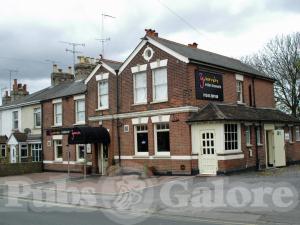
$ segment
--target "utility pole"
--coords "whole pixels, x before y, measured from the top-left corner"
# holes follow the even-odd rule
[[[83,43],[79,43],[69,42],[61,41],[61,43],[67,44],[73,47],[71,48],[73,49],[70,49],[66,48],[65,51],[68,52],[72,53],[73,55],[73,67],[74,77],[75,75],[75,68],[76,58],[76,54],[81,53],[83,52],[81,52],[76,50],[76,47],[80,46],[85,47],[85,44]]]
[[[115,19],[116,17],[106,14],[102,13],[101,16],[101,38],[99,39],[95,39],[101,42],[102,49],[101,56],[102,54],[102,58],[104,58],[104,46],[105,42],[110,41],[110,38],[109,37],[107,38],[104,37],[104,18],[107,17]]]

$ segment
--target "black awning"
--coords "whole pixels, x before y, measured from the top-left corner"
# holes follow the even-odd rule
[[[111,144],[110,143],[110,137],[109,133],[107,129],[103,127],[74,127],[70,132],[68,136],[68,143],[71,144],[90,144],[101,143],[105,145]]]

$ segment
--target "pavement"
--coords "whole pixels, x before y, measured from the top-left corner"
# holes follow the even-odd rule
[[[83,218],[87,219],[88,224],[134,224],[241,224],[300,224],[299,192],[300,188],[300,165],[268,170],[267,171],[242,173],[229,176],[208,177],[194,176],[167,176],[144,178],[134,175],[110,177],[90,176],[85,179],[75,174],[69,180],[66,174],[52,173],[32,174],[24,176],[19,176],[0,178],[0,194],[2,198],[0,205],[0,225],[2,221],[7,221],[2,224],[18,224],[25,221],[32,222],[27,224],[36,224],[28,218],[37,212],[44,213],[45,209],[50,210],[51,213],[43,217],[36,216],[37,224],[47,224],[51,216],[58,215],[56,224],[85,224]],[[6,206],[17,200],[26,209],[14,219],[6,216],[19,208]],[[24,182],[31,180],[25,192],[16,185],[5,186],[6,181],[20,181]],[[210,205],[212,201],[218,203],[217,199],[224,204]],[[77,212],[68,219],[70,212]],[[4,218],[1,214],[2,210],[6,210]],[[284,196],[283,201],[279,201],[279,196]],[[77,220],[74,215],[81,215]],[[104,223],[97,223],[98,219]],[[277,205],[276,201],[283,205]],[[259,204],[262,200],[264,205]],[[289,202],[294,203],[288,206]]]

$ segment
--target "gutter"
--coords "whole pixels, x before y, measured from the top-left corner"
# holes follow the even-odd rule
[[[21,103],[14,105],[5,106],[5,105],[1,107],[0,106],[0,111],[1,111],[14,108],[25,106],[28,106],[36,104],[40,104],[42,100],[38,100],[40,101],[34,101],[23,103]]]

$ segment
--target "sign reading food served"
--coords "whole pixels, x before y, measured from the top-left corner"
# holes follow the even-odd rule
[[[223,101],[223,76],[220,74],[204,71],[196,71],[195,74],[196,94],[196,98],[199,99],[206,100],[210,100]]]

